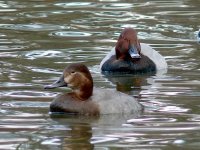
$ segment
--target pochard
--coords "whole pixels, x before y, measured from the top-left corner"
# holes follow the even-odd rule
[[[113,48],[101,62],[100,67],[103,72],[119,72],[138,73],[155,72],[162,69],[167,69],[167,64],[165,58],[155,50],[147,44],[143,43],[140,43],[137,34],[136,30],[135,30],[131,28],[125,28],[120,35],[116,44],[115,48]]]
[[[73,90],[70,92],[58,95],[50,104],[50,112],[60,112],[77,114],[84,115],[89,115],[112,114],[124,114],[138,112],[136,113],[143,111],[143,106],[133,97],[115,90],[111,89],[93,88],[93,80],[90,72],[85,65],[79,63],[75,63],[70,65],[65,68],[61,77],[54,83],[45,87],[45,89],[51,89],[59,87],[68,87]]]

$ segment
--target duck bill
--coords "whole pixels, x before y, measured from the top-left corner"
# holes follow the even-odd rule
[[[65,83],[63,74],[59,79],[60,80],[58,80],[52,84],[45,86],[44,89],[54,89],[54,88],[67,86],[67,83]]]
[[[139,51],[136,46],[134,46],[130,45],[129,48],[128,53],[130,54],[131,58],[141,58],[140,53],[139,55]]]

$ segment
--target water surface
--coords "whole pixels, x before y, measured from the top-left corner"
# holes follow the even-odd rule
[[[164,149],[170,150],[177,149],[198,149],[200,145],[200,105],[199,101],[200,93],[200,82],[199,78],[200,70],[200,46],[196,41],[196,36],[199,29],[200,2],[193,0],[175,0],[151,1],[143,0],[137,1],[121,0],[75,1],[53,0],[1,0],[0,5],[0,97],[0,149],[99,149],[153,149],[157,150]],[[145,107],[144,113],[129,115],[109,115],[98,118],[92,117],[68,116],[64,115],[52,116],[48,114],[50,101],[57,95],[67,89],[44,90],[43,86],[57,80],[66,64],[80,62],[86,64],[92,73],[96,87],[112,88],[131,95],[140,101]],[[99,70],[99,63],[115,44],[117,38],[124,27],[132,27],[136,29],[141,42],[148,43],[165,57],[169,67],[167,72],[160,72],[152,75],[133,75],[103,76]]]

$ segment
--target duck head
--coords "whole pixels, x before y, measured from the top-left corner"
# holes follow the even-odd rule
[[[45,86],[44,88],[47,89],[51,89],[59,87],[69,87],[72,89],[72,93],[76,98],[77,99],[82,100],[86,100],[92,95],[93,91],[93,82],[92,77],[88,69],[85,65],[77,63],[78,64],[72,64],[66,67],[64,70],[62,75],[57,81],[50,85]]]
[[[134,29],[130,28],[125,28],[120,35],[116,44],[115,50],[116,54],[116,58],[119,59],[123,59],[123,60],[127,58],[137,59],[141,57],[140,54],[141,48],[140,43],[137,37],[137,33]]]

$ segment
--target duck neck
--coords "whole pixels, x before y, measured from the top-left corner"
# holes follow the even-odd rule
[[[93,83],[91,82],[86,84],[85,84],[81,86],[77,89],[76,88],[73,92],[78,99],[84,101],[88,99],[89,99],[90,95],[91,97],[93,93]]]

